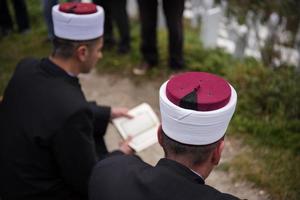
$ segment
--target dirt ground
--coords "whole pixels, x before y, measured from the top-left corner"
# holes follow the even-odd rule
[[[94,71],[87,75],[82,75],[80,78],[83,90],[88,100],[92,100],[102,105],[123,106],[131,108],[143,102],[149,103],[157,114],[159,115],[158,90],[161,84],[156,81],[148,81],[142,84],[137,84],[127,77],[123,77],[118,75],[109,75],[107,74],[101,75]],[[255,187],[253,184],[245,181],[233,181],[234,174],[219,170],[213,170],[205,183],[212,186],[223,192],[230,193],[242,199],[257,200],[265,200],[269,199],[269,195],[265,191]],[[155,144],[149,148],[137,154],[143,158],[143,160],[153,165],[155,165],[159,159],[163,157],[163,152],[159,145]],[[230,160],[239,152],[240,146],[240,142],[235,139],[227,138],[226,141],[225,148],[221,162],[225,163],[226,162],[230,163]],[[105,138],[109,150],[113,150],[116,149],[121,138],[116,129],[116,128],[110,125]]]

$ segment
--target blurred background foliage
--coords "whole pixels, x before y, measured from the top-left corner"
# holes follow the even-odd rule
[[[280,18],[287,17],[287,27],[285,27],[295,35],[299,27],[300,15],[299,8],[300,10],[300,1],[296,0],[262,0],[264,1],[258,0],[228,0],[228,15],[233,15],[238,17],[240,23],[245,23],[246,19],[247,12],[251,10],[252,11],[257,14],[262,14],[262,22],[266,22],[271,13],[275,12],[279,14]],[[217,3],[221,3],[221,0],[216,0]]]
[[[249,27],[249,22],[247,22],[250,13],[252,20],[252,25],[257,24],[258,20],[262,24],[270,26],[270,16],[275,13],[278,18],[278,25],[270,29],[274,30],[269,30],[271,35],[266,42],[266,44],[260,49],[262,56],[262,61],[264,65],[270,67],[274,66],[273,59],[281,56],[275,46],[280,45],[293,48],[299,48],[300,44],[299,42],[300,32],[300,1],[298,0],[242,0],[244,1],[236,0],[215,0],[216,3],[222,4],[222,2],[227,2],[227,11],[226,15],[229,17],[235,17],[240,24],[245,24]],[[286,36],[289,38],[284,41],[280,41],[279,37],[277,34],[280,30],[280,25],[282,25],[285,24],[285,31],[289,32]],[[258,35],[260,30],[256,29],[257,42],[259,40]]]

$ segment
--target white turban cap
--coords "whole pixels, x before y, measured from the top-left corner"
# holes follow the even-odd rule
[[[159,93],[162,128],[165,134],[172,139],[184,144],[197,145],[205,145],[213,143],[221,139],[224,135],[235,110],[237,99],[237,94],[234,88],[226,81],[220,77],[213,74],[202,72],[189,72],[180,74],[172,78],[161,86]],[[184,108],[180,105],[186,105],[192,108]],[[189,105],[185,103],[191,101]]]
[[[55,36],[63,39],[74,40],[80,40],[78,41],[95,39],[103,35],[104,15],[104,11],[102,7],[95,5],[91,3],[66,3],[62,4],[56,5],[52,8],[52,15],[53,19],[54,31]]]

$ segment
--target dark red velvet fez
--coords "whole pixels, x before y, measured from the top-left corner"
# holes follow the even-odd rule
[[[71,2],[68,2],[60,4],[59,9],[62,12],[68,13],[81,14],[92,14],[97,12],[97,9],[95,4],[91,3],[85,3]]]
[[[210,111],[218,109],[223,107],[229,102],[231,95],[231,89],[227,81],[220,77],[216,75],[204,72],[188,72],[186,73],[179,74],[170,79],[167,84],[166,91],[167,98],[173,103],[178,106],[186,109],[190,109],[200,111]]]

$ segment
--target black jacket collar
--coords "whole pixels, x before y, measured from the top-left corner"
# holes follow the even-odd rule
[[[59,77],[60,77],[69,81],[73,83],[74,84],[79,85],[79,81],[77,77],[70,76],[69,74],[60,67],[54,63],[48,58],[43,58],[41,61],[41,68],[47,72],[48,73],[54,76]]]
[[[168,158],[164,158],[158,161],[157,166],[162,167],[166,167],[173,171],[179,175],[183,176],[190,180],[194,181],[200,184],[204,184],[205,183],[203,179],[198,175],[193,172],[188,168],[185,166],[173,160],[167,159]]]

